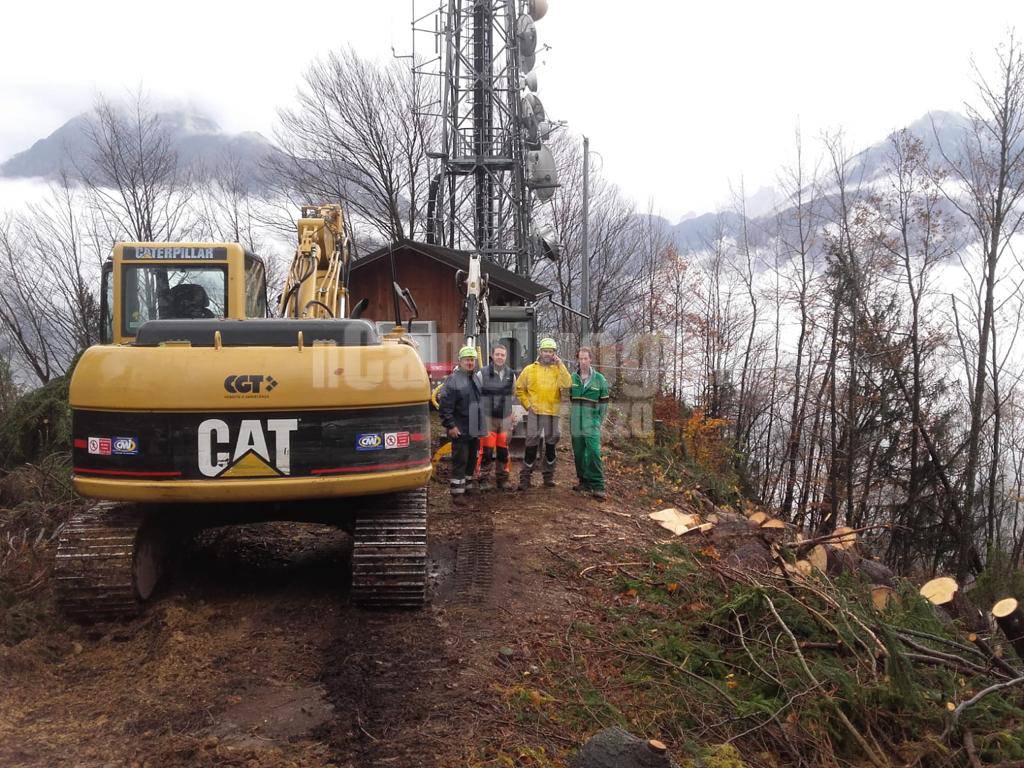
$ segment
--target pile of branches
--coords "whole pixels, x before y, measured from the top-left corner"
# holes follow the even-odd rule
[[[45,624],[52,621],[52,570],[60,527],[76,509],[86,502],[75,496],[70,480],[71,475],[70,458],[67,452],[57,452],[20,466],[9,472],[0,470],[0,646],[14,644],[36,633]]]
[[[1024,757],[1024,701],[1014,687],[1024,685],[1024,667],[1007,657],[1000,639],[976,626],[969,632],[906,583],[877,584],[887,573],[872,566],[833,574],[825,568],[797,566],[803,553],[822,544],[850,554],[830,559],[854,564],[865,561],[852,545],[765,538],[767,556],[760,567],[737,563],[706,540],[691,548],[676,542],[622,561],[587,567],[576,576],[602,588],[591,623],[576,622],[544,675],[560,711],[548,716],[560,726],[587,729],[619,725],[635,733],[664,739],[677,750],[692,751],[706,744],[735,744],[748,765],[832,766],[849,763],[874,766],[943,765],[955,766],[1010,765]]]

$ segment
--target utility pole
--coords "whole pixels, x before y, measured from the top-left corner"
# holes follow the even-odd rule
[[[585,323],[582,336],[582,345],[589,346],[591,342],[590,296],[589,253],[589,139],[584,135],[583,140],[583,210],[582,235],[581,299],[581,313],[585,316],[581,319],[581,323]]]

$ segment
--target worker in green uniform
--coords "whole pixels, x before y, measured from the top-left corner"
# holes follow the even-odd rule
[[[605,499],[605,484],[600,449],[601,428],[606,414],[609,400],[609,389],[605,377],[592,367],[591,350],[587,347],[581,347],[578,353],[579,368],[572,376],[570,426],[578,483],[573,490],[591,494],[600,500]]]

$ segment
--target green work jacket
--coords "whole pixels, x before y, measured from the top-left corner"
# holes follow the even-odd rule
[[[599,435],[602,423],[606,414],[609,400],[609,389],[606,379],[600,372],[593,370],[589,381],[585,387],[579,371],[572,374],[572,383],[570,395],[571,405],[570,419],[571,435]]]

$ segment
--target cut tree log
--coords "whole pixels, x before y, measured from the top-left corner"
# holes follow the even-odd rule
[[[828,549],[823,545],[820,544],[813,547],[808,554],[807,559],[815,569],[822,573],[827,573],[828,565]]]
[[[949,577],[937,577],[924,584],[919,591],[921,595],[939,609],[943,610],[951,617],[960,621],[970,632],[983,632],[987,628],[985,619],[980,610],[960,591],[958,582]]]
[[[866,580],[875,584],[890,587],[895,586],[895,576],[891,570],[881,562],[864,557],[860,557],[857,562],[856,567],[859,574]],[[856,554],[848,551],[847,554]]]
[[[857,546],[857,537],[856,533],[852,528],[846,527],[841,527],[836,529],[834,533],[835,537],[832,542],[834,547],[844,550],[850,550]]]
[[[776,518],[771,518],[764,521],[761,526],[762,529],[786,529],[786,522]]]
[[[884,612],[890,605],[895,603],[898,598],[896,591],[891,586],[881,585],[877,585],[871,589],[871,596],[872,604],[876,611],[880,612]]]
[[[951,602],[959,589],[958,583],[952,577],[938,577],[927,582],[920,588],[919,594],[934,605],[944,606]]]
[[[598,732],[585,743],[578,756],[572,764],[575,768],[677,768],[677,764],[668,756],[666,744],[653,739],[645,740],[633,736],[621,728],[613,727]]]
[[[758,527],[768,519],[768,515],[764,512],[758,511],[748,517],[749,522],[753,525]]]
[[[1018,657],[1024,661],[1024,613],[1021,609],[1019,601],[1014,598],[1006,598],[999,601],[992,607],[991,612],[998,626],[1012,646]]]
[[[805,581],[808,577],[797,566],[784,561],[780,561],[783,574],[782,574],[788,583],[801,582]]]
[[[816,544],[807,553],[806,558],[817,571],[834,577],[846,574],[854,574],[870,584],[891,587],[895,586],[895,577],[891,570],[883,564],[862,556],[852,549],[845,549],[826,544]]]

